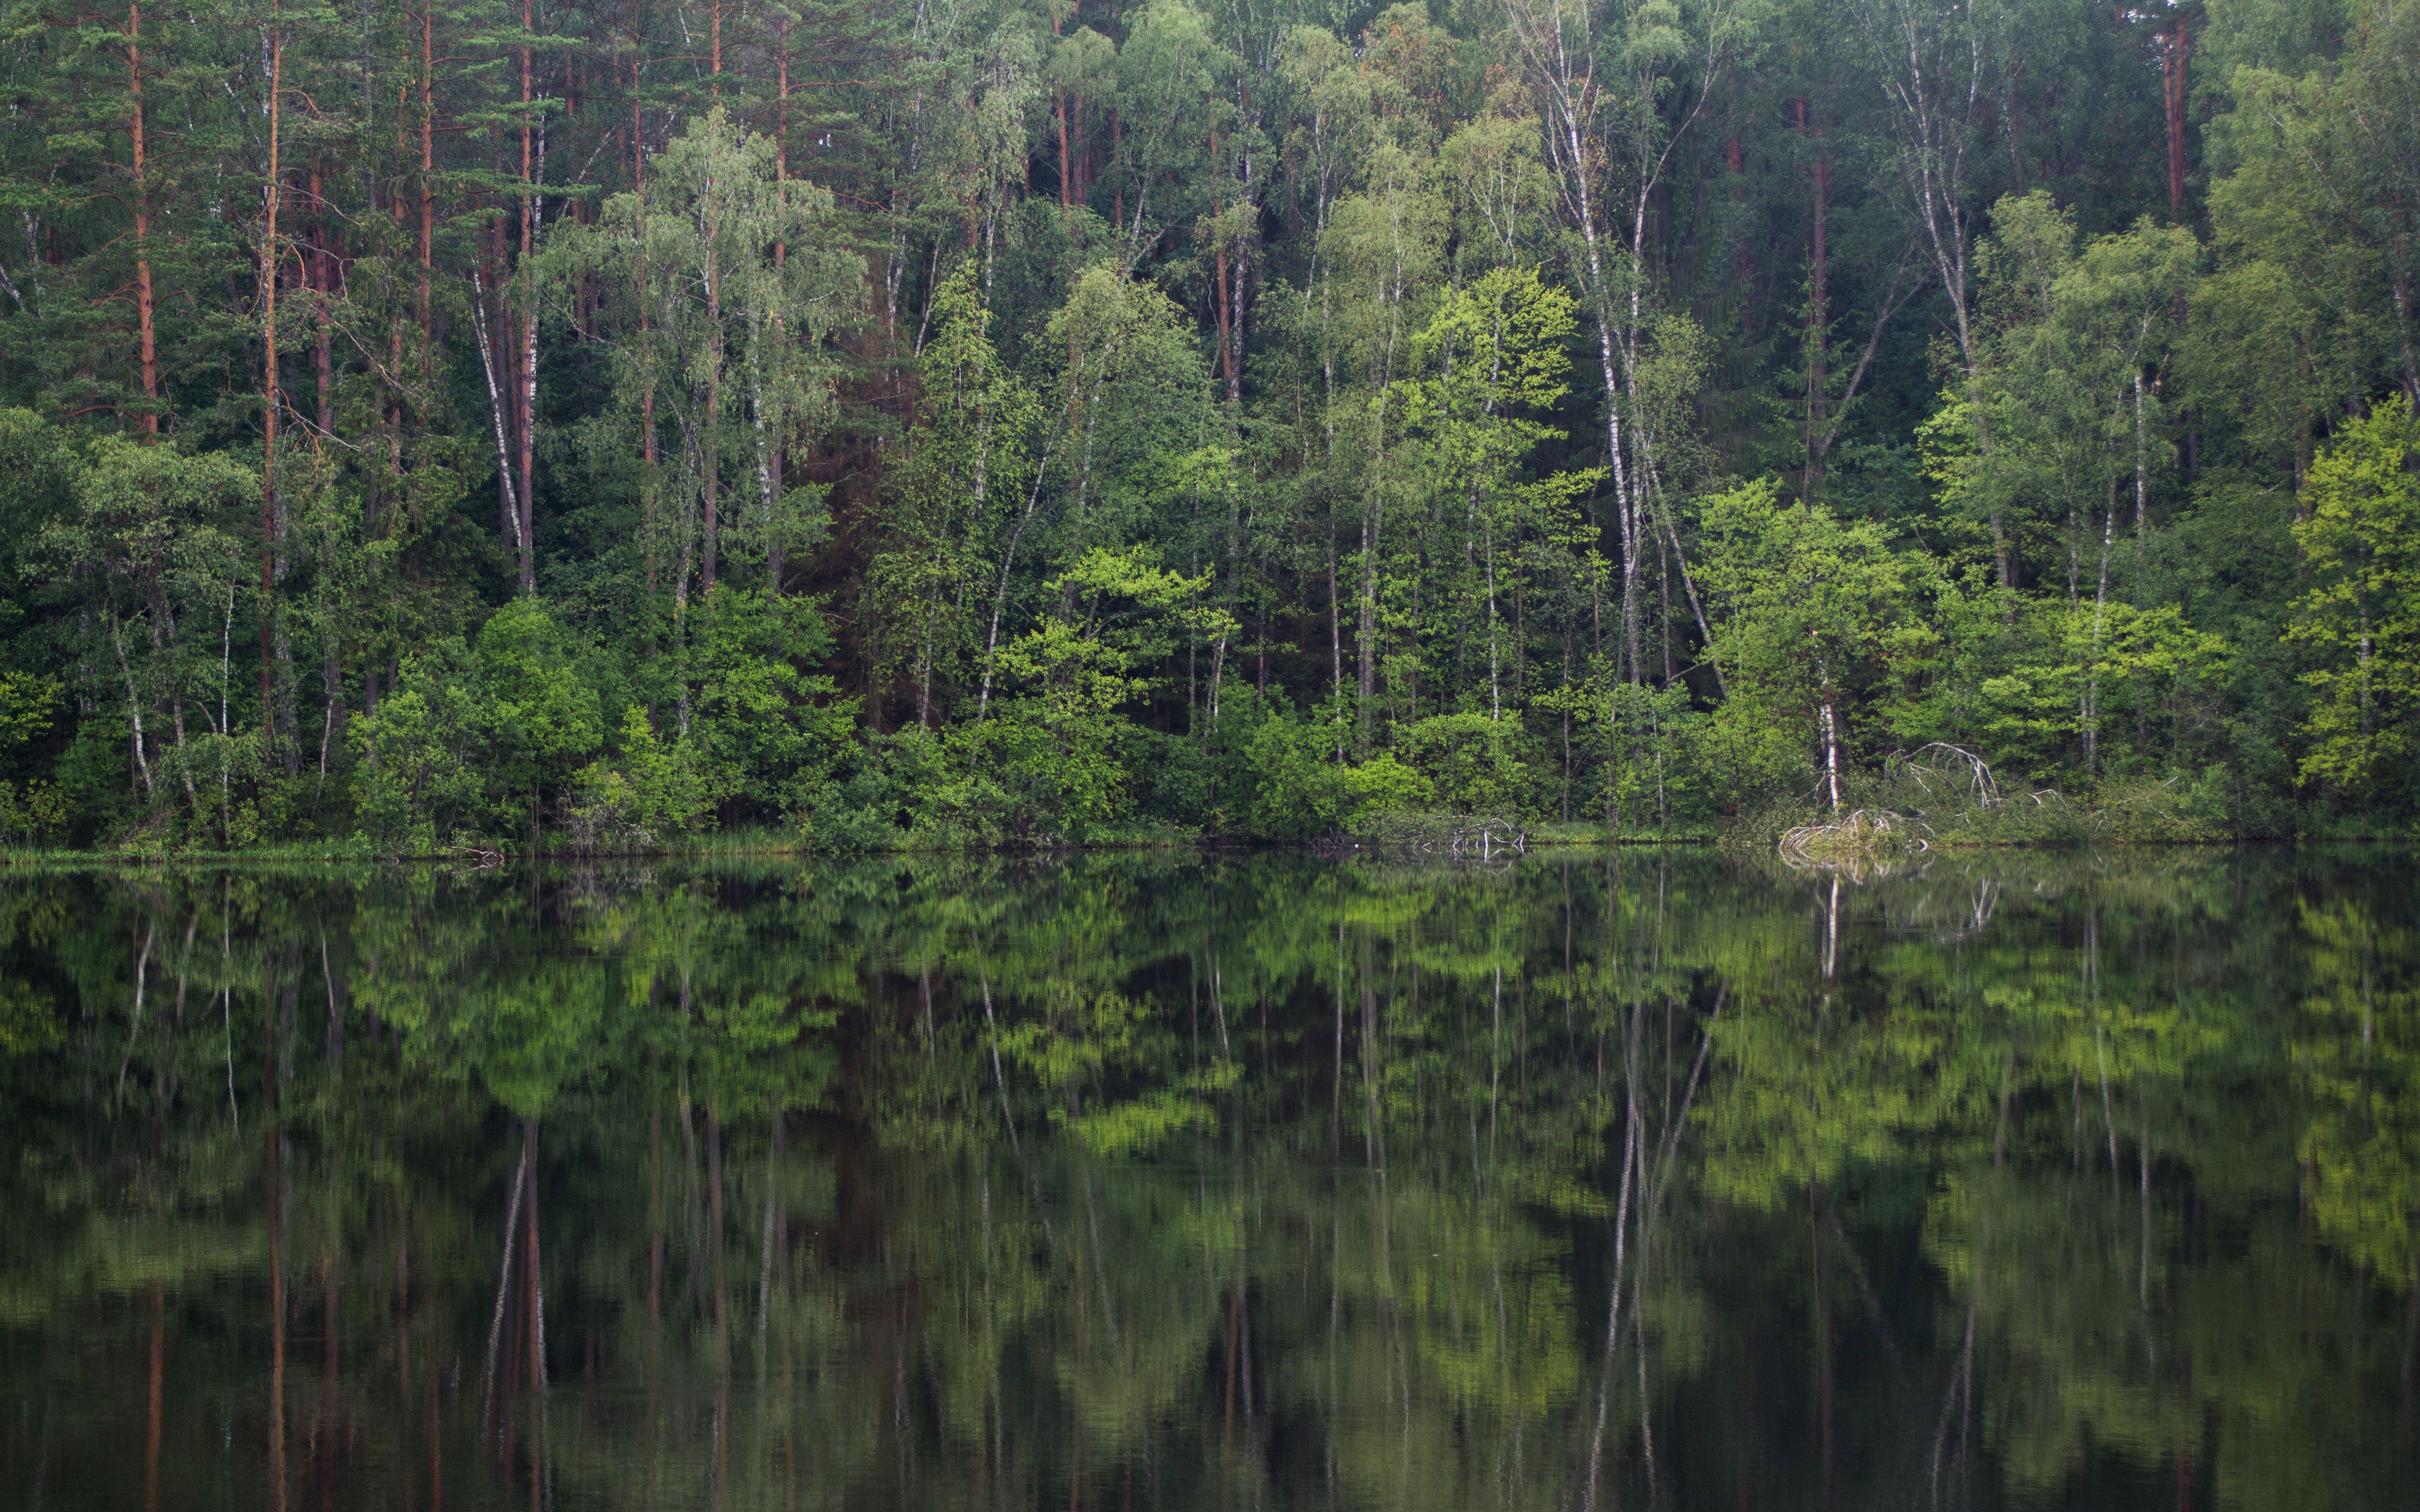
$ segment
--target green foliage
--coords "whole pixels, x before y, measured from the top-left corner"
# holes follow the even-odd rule
[[[768,821],[787,821],[823,786],[854,742],[856,701],[842,697],[830,676],[805,670],[825,660],[832,645],[820,613],[811,601],[719,586],[692,613],[681,664],[687,701],[685,743],[691,748],[709,799]]]
[[[1351,733],[1342,704],[1333,704],[1306,719],[1275,711],[1255,728],[1244,753],[1244,772],[1251,798],[1248,822],[1250,833],[1271,840],[1302,840],[1355,831],[1380,815],[1423,805],[1436,796],[1434,783],[1387,751],[1355,764],[1343,759]]]
[[[2130,793],[2193,792],[2245,835],[2401,829],[2420,808],[2391,476],[2351,467],[2394,396],[2420,404],[2416,12],[2381,0],[2091,12],[2029,0],[1981,9],[1881,0],[1267,11],[1202,4],[803,8],[535,18],[456,3],[365,14],[218,0],[179,20],[23,12],[0,75],[22,130],[0,147],[13,237],[0,285],[0,676],[59,688],[46,727],[0,743],[14,838],[158,854],[373,838],[393,848],[762,827],[845,849],[1326,835],[1402,806],[1484,807],[1600,834],[1676,833],[1884,782],[1892,752],[1947,740],[2098,814]],[[618,718],[635,705],[678,779]]]
[[[604,725],[596,690],[582,675],[575,642],[535,600],[516,600],[492,616],[473,645],[442,644],[407,662],[396,691],[349,729],[362,765],[356,779],[356,801],[365,833],[391,847],[421,853],[462,839],[507,838],[533,827],[603,742]]]
[[[1532,808],[1527,789],[1528,775],[1520,758],[1518,730],[1503,720],[1474,713],[1430,717],[1400,733],[1395,748],[1410,766],[1426,778],[1438,799],[1452,812],[1525,816]]]
[[[2313,647],[2319,662],[2304,677],[2319,693],[2304,729],[2304,778],[2364,798],[2410,798],[2420,764],[2420,481],[2412,469],[2420,449],[2420,421],[2399,394],[2349,426],[2314,464],[2304,495],[2306,516],[2294,529],[2312,583],[2296,604],[2292,636]]]
[[[1759,775],[1783,773],[1790,747],[1817,751],[1810,764],[1820,771],[1839,747],[1874,752],[1883,733],[1866,715],[1889,697],[1936,641],[1923,611],[1939,569],[1929,556],[1894,549],[1878,525],[1841,520],[1824,506],[1787,503],[1771,483],[1761,481],[1701,501],[1701,524],[1709,548],[1703,575],[1720,618],[1711,652],[1730,681],[1720,738]]]
[[[644,849],[711,822],[711,790],[693,748],[684,740],[668,745],[659,738],[644,708],[634,705],[625,710],[614,754],[583,768],[573,778],[567,830],[582,850],[623,846]]]

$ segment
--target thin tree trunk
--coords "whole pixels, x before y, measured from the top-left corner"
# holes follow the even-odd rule
[[[435,335],[431,284],[433,255],[433,0],[423,0],[419,85],[420,153],[418,182],[418,270],[417,312],[421,327],[423,380],[426,385],[433,376]]]
[[[2099,746],[2098,694],[2099,657],[2104,625],[2118,505],[2114,494],[2104,514],[2091,634],[2084,677],[2081,719],[2086,778],[2096,775]]]
[[[1005,607],[1006,594],[1022,535],[1035,515],[1057,439],[1055,432],[1035,470],[1026,503],[1006,543],[987,629],[984,671],[979,691],[977,724],[981,724],[987,717],[988,702],[993,688],[998,642]],[[920,728],[923,717],[920,708]]]
[[[323,634],[322,679],[324,705],[322,736],[318,755],[318,775],[323,781],[327,774],[329,755],[337,732],[344,722],[347,712],[343,695],[340,663],[334,636]]]
[[[641,393],[642,527],[645,539],[645,576],[650,604],[654,600],[658,578],[658,440],[655,409],[655,373],[651,342],[644,230],[639,240],[636,279],[637,290]],[[640,66],[635,54],[631,64],[632,185],[634,197],[644,206],[644,151],[639,91]]]
[[[304,267],[304,282],[314,320],[313,360],[316,387],[315,424],[321,442],[333,436],[334,363],[330,308],[334,279],[328,246],[328,227],[321,162],[315,158],[309,174],[309,193],[313,209],[309,247]]]
[[[769,598],[782,596],[784,563],[784,545],[778,520],[773,518],[785,486],[786,450],[784,435],[777,434],[772,440],[767,493],[768,531],[767,553],[767,591]],[[788,206],[786,139],[786,101],[789,91],[789,22],[785,16],[779,22],[776,55],[777,82],[775,133],[777,192],[784,212]],[[786,240],[776,239],[773,254],[777,287],[786,260]],[[777,315],[774,324],[777,334],[783,330],[783,323]]]
[[[160,561],[154,558],[147,575],[147,587],[151,636],[155,657],[168,669],[167,689],[173,738],[179,779],[191,811],[198,813],[198,802],[193,777],[186,738],[180,676],[178,664],[176,625],[162,581]]]
[[[1824,748],[1824,775],[1831,811],[1837,814],[1842,806],[1839,776],[1839,746],[1836,707],[1829,687],[1828,671],[1823,674],[1825,689],[1820,711],[1821,731]]]
[[[156,347],[154,285],[148,250],[149,212],[147,175],[147,167],[139,3],[130,2],[127,26],[128,69],[131,97],[130,123],[134,227],[139,377],[146,405],[137,419],[139,431],[148,439],[159,431],[159,371]]]
[[[2138,539],[2146,535],[2148,510],[2148,455],[2145,402],[2145,384],[2139,364],[2140,355],[2138,350],[2136,366],[2133,378],[2134,422],[2134,528]]]
[[[2186,162],[2185,141],[2190,41],[2186,15],[2180,8],[2170,23],[2162,51],[2168,189],[2172,224],[2182,224]]]
[[[475,338],[482,360],[496,450],[501,513],[508,542],[520,554],[521,513],[515,496],[511,451],[507,424],[510,401],[505,390],[512,378],[508,371],[500,378],[499,364],[509,364],[509,353],[500,352],[486,316],[487,290],[481,273],[474,268],[473,274],[474,296],[472,307]]]
[[[528,39],[534,32],[534,0],[524,0],[523,40],[520,50],[521,193],[520,212],[520,258],[524,282],[520,380],[516,393],[519,490],[516,539],[520,591],[525,594],[535,594],[533,480],[534,463],[535,399],[537,354],[537,323],[535,246],[539,184],[543,164],[542,138],[535,136],[532,50]]]
[[[154,780],[148,762],[143,727],[141,703],[129,662],[124,651],[123,639],[114,609],[105,606],[104,611],[114,651],[120,667],[129,702],[132,750],[147,803],[154,796]]]
[[[719,539],[719,458],[716,446],[721,397],[722,311],[717,253],[718,228],[709,222],[700,223],[704,239],[703,284],[710,332],[705,381],[705,408],[699,423],[698,441],[703,511],[702,592],[710,595],[717,580]]]
[[[1811,499],[1820,476],[1823,458],[1816,439],[1825,433],[1826,349],[1828,342],[1826,223],[1830,172],[1828,157],[1820,145],[1820,133],[1810,133],[1806,96],[1797,100],[1797,123],[1801,137],[1814,136],[1819,142],[1813,167],[1814,196],[1812,212],[1806,398],[1806,444],[1802,497]]]
[[[274,568],[277,505],[276,479],[277,421],[281,403],[276,328],[277,219],[281,196],[280,136],[281,132],[283,32],[281,0],[271,0],[269,93],[269,144],[264,231],[260,251],[261,305],[263,316],[264,383],[264,425],[260,559],[261,610],[259,684],[264,757],[273,755],[276,748],[271,681],[276,605]]]

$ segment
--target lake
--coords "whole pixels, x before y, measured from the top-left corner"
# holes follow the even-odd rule
[[[1553,853],[1478,864],[1419,856],[1164,854],[805,866],[0,872],[0,1505],[32,1508],[1328,1508],[2411,1507],[2420,1456],[2420,864],[2397,850],[1953,854],[1891,876],[1796,872],[1712,852]]]

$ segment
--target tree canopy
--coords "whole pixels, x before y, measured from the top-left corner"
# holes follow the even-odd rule
[[[1857,806],[1909,751],[1953,745],[2019,782],[2165,835],[2407,829],[2420,809],[2410,604],[2420,148],[2408,106],[2420,25],[2402,0],[2094,8],[2047,0],[1501,0],[1353,11],[1218,0],[623,6],[254,0],[70,11],[7,6],[0,198],[0,828],[10,845],[645,845],[742,824],[839,848],[1335,834],[1419,810],[1679,835],[1776,810]]]

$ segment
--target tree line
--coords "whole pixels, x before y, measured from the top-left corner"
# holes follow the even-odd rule
[[[718,824],[770,826],[836,847],[1335,834],[1437,811],[1671,835],[1780,809],[1843,810],[1888,794],[1895,754],[1947,747],[2147,833],[2285,833],[2401,825],[2414,804],[2420,364],[2412,332],[2420,23],[2399,0],[2238,0],[2112,10],[2057,0],[1522,0],[1353,9],[1248,0],[926,5],[213,1],[145,10],[25,0],[8,8],[0,251],[0,825],[7,842],[227,848],[285,841],[642,846]]]

